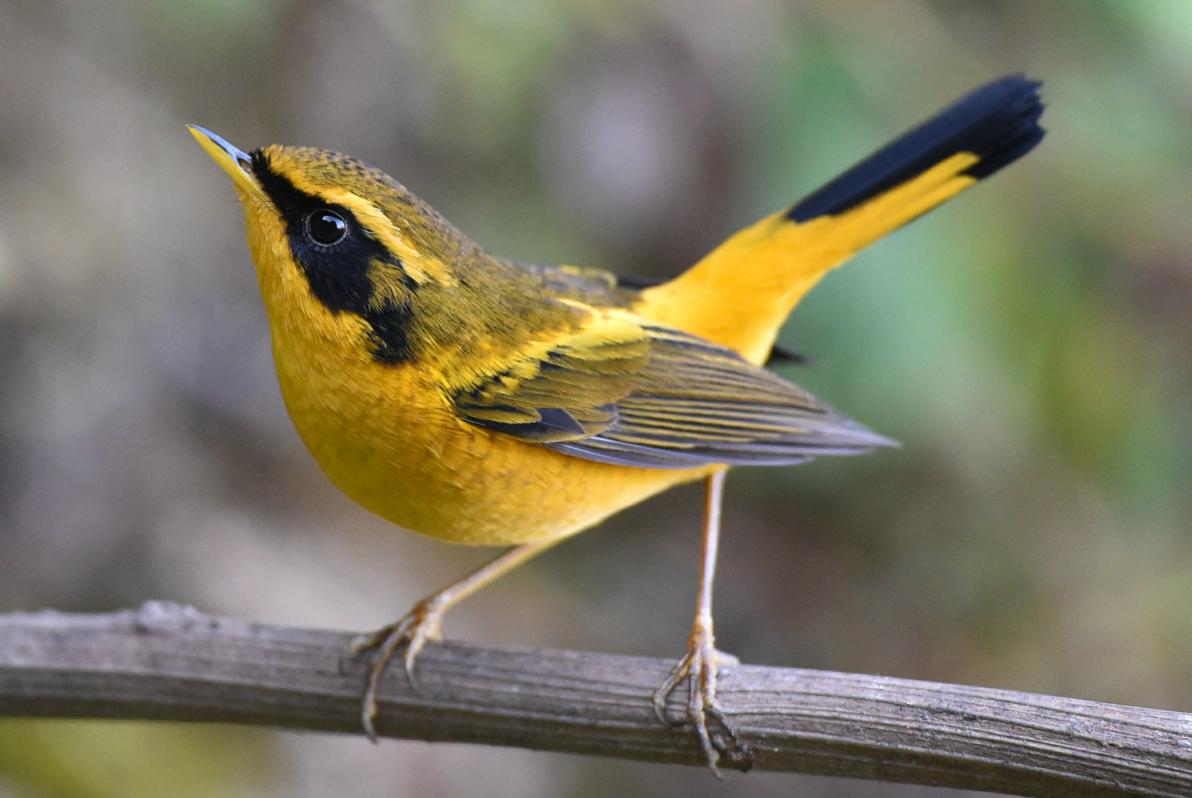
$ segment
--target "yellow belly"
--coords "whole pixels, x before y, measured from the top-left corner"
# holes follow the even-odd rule
[[[581,531],[612,514],[676,484],[701,477],[716,467],[685,470],[641,469],[607,465],[569,456],[462,422],[451,410],[441,393],[409,366],[385,366],[324,341],[318,346],[286,345],[287,325],[273,325],[275,360],[284,400],[297,430],[321,468],[342,491],[367,509],[407,529],[447,541],[477,545],[506,545],[559,538]],[[306,353],[306,360],[294,363],[293,352]]]

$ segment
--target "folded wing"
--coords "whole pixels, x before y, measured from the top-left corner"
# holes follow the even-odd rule
[[[524,354],[496,373],[486,375],[453,398],[458,413],[469,422],[585,459],[626,466],[662,468],[687,468],[708,464],[749,465],[795,464],[817,456],[859,454],[894,443],[823,404],[806,391],[742,359],[735,352],[673,328],[651,325],[625,313],[593,314],[588,324],[531,354]]]

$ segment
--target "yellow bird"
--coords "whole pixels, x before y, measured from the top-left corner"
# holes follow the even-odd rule
[[[450,542],[514,547],[476,571],[419,602],[406,616],[354,644],[355,652],[374,652],[362,709],[365,729],[372,737],[376,690],[387,663],[403,645],[407,675],[426,641],[438,638],[446,609],[561,540],[678,483],[705,479],[707,495],[697,610],[686,653],[652,699],[664,723],[667,697],[688,678],[685,717],[713,769],[721,755],[746,758],[716,703],[717,662],[711,608],[723,478],[728,465],[796,465],[819,456],[860,454],[892,443],[763,368],[780,327],[800,299],[831,269],[865,246],[1021,157],[1041,140],[1039,84],[1015,74],[979,88],[795,204],[739,231],[681,276],[647,288],[597,269],[518,262],[490,255],[392,177],[351,157],[320,149],[272,145],[246,153],[206,129],[191,125],[190,132],[233,180],[245,214],[247,235],[269,321],[277,374],[288,413],[311,453],[332,481],[359,504],[402,527]]]

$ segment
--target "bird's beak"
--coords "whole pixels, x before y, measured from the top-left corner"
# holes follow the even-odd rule
[[[234,146],[218,135],[198,125],[186,125],[189,131],[213,160],[231,177],[238,189],[250,196],[261,196],[264,192],[252,171],[251,159],[249,155]]]

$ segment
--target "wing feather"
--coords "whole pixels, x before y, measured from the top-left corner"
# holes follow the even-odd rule
[[[622,311],[594,312],[584,327],[523,354],[497,373],[487,374],[452,398],[464,420],[574,456],[617,465],[659,468],[685,468],[714,463],[733,465],[771,465],[800,463],[815,456],[857,454],[896,444],[832,409],[801,388],[744,360],[735,352],[679,330],[646,323]]]

